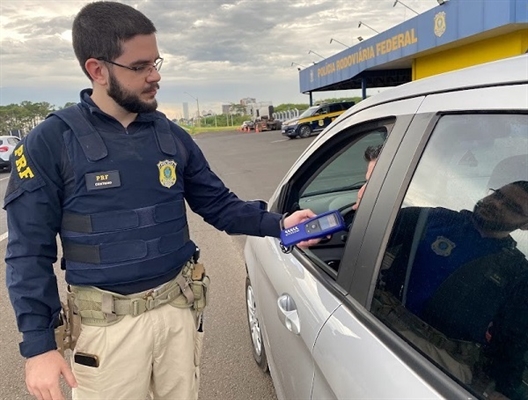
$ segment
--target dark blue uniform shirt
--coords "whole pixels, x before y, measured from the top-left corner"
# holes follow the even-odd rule
[[[510,243],[511,240],[482,237],[472,220],[472,212],[465,210],[458,212],[443,208],[434,208],[429,211],[427,228],[418,247],[409,283],[406,307],[417,315],[421,315],[427,300],[431,298],[440,285],[458,268],[474,259],[481,258],[499,251]]]
[[[83,90],[79,105],[84,115],[103,140],[108,153],[101,161],[91,162],[83,154],[81,145],[66,123],[56,116],[49,117],[21,141],[14,152],[14,163],[4,205],[7,212],[9,236],[6,254],[6,278],[10,297],[23,338],[20,348],[23,356],[30,357],[56,348],[54,336],[54,324],[61,307],[53,265],[57,258],[56,236],[60,234],[62,243],[71,246],[87,245],[101,256],[97,261],[67,256],[63,264],[68,284],[95,286],[125,294],[150,289],[175,277],[185,261],[191,257],[196,246],[185,234],[186,220],[185,213],[184,201],[209,224],[227,233],[279,237],[281,215],[264,211],[256,202],[244,202],[232,193],[211,170],[201,151],[190,136],[169,120],[167,128],[184,150],[172,157],[161,154],[155,121],[164,115],[158,112],[141,114],[126,128],[113,118],[100,110],[90,99],[91,90]],[[80,233],[65,229],[65,215],[91,223],[88,233]],[[114,178],[108,187],[96,186],[100,175]],[[172,177],[170,168],[163,169],[159,164],[166,161],[174,167]],[[136,224],[130,224],[132,213]],[[102,246],[113,241],[108,248]]]

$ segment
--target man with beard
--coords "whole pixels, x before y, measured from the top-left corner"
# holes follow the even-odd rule
[[[516,230],[528,230],[528,181],[516,181],[494,190],[476,204],[472,212],[467,210],[455,211],[443,208],[408,207],[401,210],[396,222],[395,235],[389,240],[387,253],[378,287],[378,299],[383,299],[382,292],[387,291],[399,301],[381,313],[392,326],[463,382],[477,384],[482,378],[484,382],[494,381],[494,396],[499,392],[513,399],[523,398],[522,375],[525,369],[524,357],[528,347],[528,264],[525,254],[518,249],[515,240],[509,235]],[[395,313],[392,318],[387,310]],[[382,300],[385,305],[390,303]]]
[[[314,216],[310,210],[301,210],[287,217],[267,212],[261,201],[240,201],[210,169],[202,153],[189,135],[156,110],[162,60],[158,51],[154,26],[148,18],[132,7],[116,2],[96,2],[85,5],[73,21],[73,48],[82,69],[92,84],[92,89],[82,90],[80,104],[54,113],[23,139],[14,151],[13,171],[5,197],[9,234],[6,256],[8,290],[23,337],[20,350],[26,360],[26,382],[30,393],[39,399],[64,399],[58,383],[61,374],[73,389],[73,399],[145,399],[150,392],[154,399],[197,399],[202,334],[199,316],[203,310],[208,279],[202,265],[197,262],[196,246],[190,239],[186,216],[185,202],[208,223],[228,233],[279,237],[281,225],[288,228]],[[61,238],[63,254],[61,265],[69,285],[68,314],[63,315],[53,265],[57,258],[56,234]],[[76,343],[72,359],[72,372],[57,349],[61,348],[65,329],[70,349]],[[299,245],[306,246],[316,243],[308,241]],[[80,328],[79,338],[74,334]]]
[[[509,234],[517,229],[528,230],[528,181],[517,181],[492,191],[489,195],[477,202],[472,212],[465,210],[457,212],[443,208],[419,209],[420,213],[426,212],[426,223],[417,246],[411,272],[408,278],[408,288],[403,295],[404,304],[410,311],[419,316],[429,313],[426,306],[449,277],[462,266],[471,264],[484,264],[493,262],[510,263],[519,258],[524,258],[516,248],[516,244]],[[417,208],[412,207],[402,210],[400,224],[415,227],[404,220],[416,217]],[[412,238],[413,233],[409,232],[402,237]],[[401,240],[396,238],[395,242]]]

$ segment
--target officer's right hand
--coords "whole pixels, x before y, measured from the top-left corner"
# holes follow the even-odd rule
[[[39,400],[64,400],[65,398],[62,393],[59,384],[60,376],[62,375],[70,387],[77,387],[77,383],[71,370],[64,358],[57,350],[53,350],[27,359],[26,364],[26,384],[30,394],[34,396]]]

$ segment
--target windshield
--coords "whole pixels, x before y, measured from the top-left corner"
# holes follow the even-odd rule
[[[315,111],[319,109],[319,106],[312,106],[303,112],[299,117],[300,118],[304,118],[312,116],[315,112]]]

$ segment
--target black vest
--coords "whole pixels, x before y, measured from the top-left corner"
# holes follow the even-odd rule
[[[63,264],[70,284],[106,287],[126,285],[132,282],[151,281],[167,275],[174,275],[192,255],[196,247],[189,238],[184,199],[183,175],[188,154],[182,143],[171,130],[166,117],[160,112],[151,124],[145,123],[145,127],[132,135],[127,135],[95,129],[81,106],[76,105],[50,114],[64,121],[71,129],[63,134],[73,178],[69,183],[63,203],[63,220],[60,234],[63,248]]]

